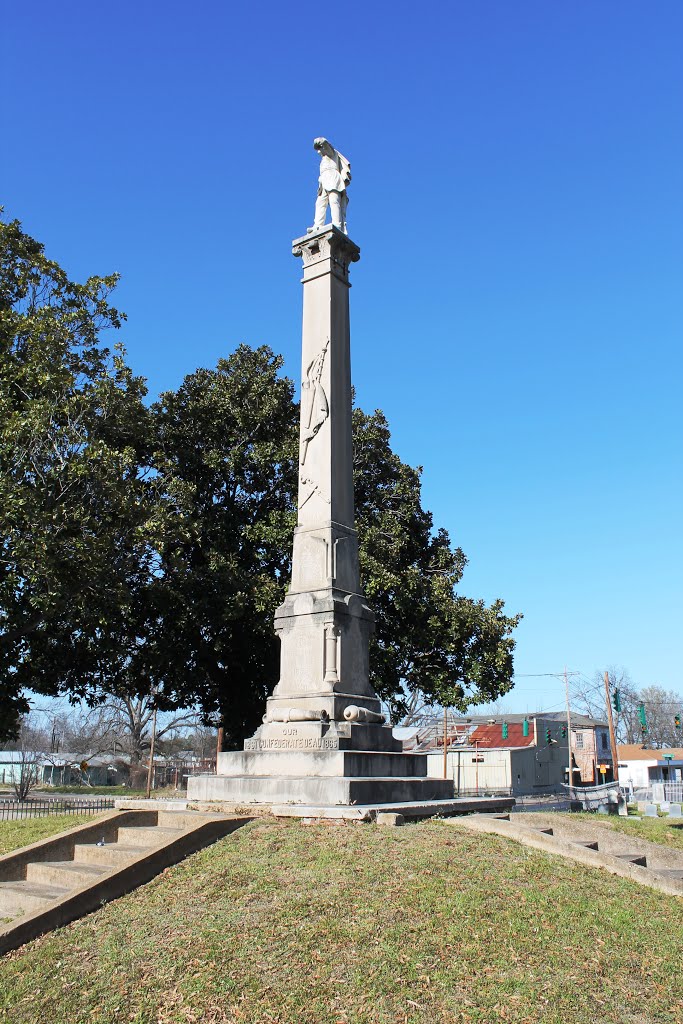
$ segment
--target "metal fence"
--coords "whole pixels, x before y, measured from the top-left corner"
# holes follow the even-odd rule
[[[487,787],[483,786],[479,787],[472,787],[456,786],[456,796],[465,798],[480,797],[505,797],[513,795],[512,787]]]
[[[73,815],[94,814],[114,809],[114,800],[110,798],[100,798],[96,799],[78,799],[74,800],[62,799],[31,799],[23,801],[13,800],[0,801],[0,821],[42,817],[52,815]]]
[[[636,801],[641,801],[655,803],[663,803],[667,802],[678,803],[683,803],[683,782],[653,782],[647,787],[638,787],[630,791],[630,798]]]

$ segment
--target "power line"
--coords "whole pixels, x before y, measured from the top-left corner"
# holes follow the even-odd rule
[[[564,679],[564,671],[557,673],[551,673],[519,674],[515,673],[512,678],[555,678]],[[567,674],[568,677],[581,675],[581,673],[577,671],[568,671]]]

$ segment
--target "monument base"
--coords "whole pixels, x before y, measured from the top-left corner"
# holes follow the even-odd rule
[[[197,776],[188,778],[188,800],[242,805],[299,804],[343,805],[452,799],[454,792],[453,781],[427,777],[427,755],[403,752],[402,743],[395,739],[390,726],[344,722],[298,721],[291,723],[266,723],[246,742],[244,751],[219,753],[216,776]]]
[[[240,806],[281,804],[296,805],[323,805],[330,806],[381,803],[387,804],[451,799],[455,793],[452,780],[412,777],[325,777],[309,775],[280,777],[268,776],[197,776],[188,778],[188,801],[215,802]]]

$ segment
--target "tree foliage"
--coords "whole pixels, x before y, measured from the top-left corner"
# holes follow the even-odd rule
[[[205,714],[224,723],[227,745],[237,745],[260,721],[266,698],[278,679],[279,647],[273,628],[273,616],[290,574],[291,538],[295,520],[297,417],[292,381],[279,375],[283,360],[265,346],[254,350],[242,345],[228,359],[220,360],[215,370],[200,370],[186,377],[178,391],[164,393],[153,410],[157,435],[156,467],[161,485],[184,519],[183,536],[165,544],[154,595],[158,626],[151,672],[163,685],[164,698],[175,707],[198,703]]]
[[[117,277],[94,277],[78,285],[15,223],[0,225],[0,735],[9,735],[26,705],[23,688],[100,703],[110,699],[152,701],[161,710],[197,706],[207,721],[221,719],[230,745],[237,745],[258,725],[266,698],[278,679],[279,649],[272,618],[288,584],[296,507],[298,411],[292,382],[281,374],[282,359],[267,348],[240,347],[214,369],[199,369],[147,408],[144,382],[132,374],[120,349],[102,346],[100,333],[120,325],[122,317],[108,302]],[[354,412],[354,469],[362,582],[378,620],[371,651],[372,683],[398,715],[418,689],[426,700],[460,708],[494,699],[511,688],[514,617],[504,615],[502,601],[488,606],[457,593],[467,558],[443,530],[433,530],[432,515],[421,506],[420,472],[404,464],[393,451],[384,415]]]
[[[57,264],[47,259],[41,246],[14,223],[0,223],[0,713],[0,733],[9,734],[16,728],[17,714],[26,710],[23,686],[53,694],[66,690],[77,695],[110,681],[118,634],[130,616],[131,596],[149,572],[154,550],[149,543],[158,509],[153,483],[140,468],[149,440],[144,383],[127,368],[121,353],[99,345],[99,332],[120,326],[121,316],[107,301],[117,276],[89,278],[84,284],[73,283]]]

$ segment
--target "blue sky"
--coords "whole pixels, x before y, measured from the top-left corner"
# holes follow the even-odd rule
[[[561,683],[529,676],[569,668],[588,675],[611,664],[626,666],[636,683],[683,690],[680,667],[681,577],[683,569],[681,359],[683,8],[678,0],[562,3],[557,0],[460,0],[422,4],[350,2],[337,9],[318,4],[126,2],[108,5],[38,2],[4,5],[0,85],[6,98],[0,200],[75,278],[117,270],[123,275],[115,303],[130,317],[122,333],[132,367],[147,378],[152,396],[244,343],[267,343],[285,356],[287,373],[299,380],[300,269],[289,245],[311,223],[317,173],[312,137],[325,134],[352,162],[348,231],[363,253],[352,273],[352,359],[358,401],[367,411],[380,406],[390,419],[395,448],[404,460],[424,467],[424,502],[470,558],[462,591],[489,600],[498,596],[526,616],[518,631],[517,687],[504,703],[515,712],[562,705]]]

